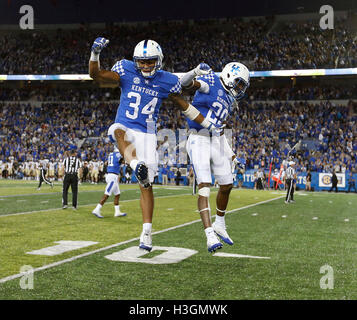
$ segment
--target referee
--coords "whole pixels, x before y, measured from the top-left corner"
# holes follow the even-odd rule
[[[295,164],[295,162],[294,161],[290,161],[289,164],[289,166],[286,171],[286,187],[287,191],[286,198],[285,202],[286,204],[296,202],[293,200],[294,192],[294,180],[296,177],[296,173],[294,168]]]
[[[42,184],[44,181],[47,185],[48,183],[53,189],[53,182],[47,180],[46,175],[47,171],[45,167],[46,166],[41,163],[40,162],[39,168],[40,172],[39,179],[39,184],[37,190],[40,190]]]
[[[81,161],[77,158],[76,153],[77,153],[75,149],[72,149],[70,156],[66,157],[63,163],[65,171],[65,174],[63,182],[63,188],[62,201],[63,209],[66,209],[68,206],[68,190],[71,185],[72,197],[72,203],[73,209],[77,209],[78,186],[78,169],[82,166]]]

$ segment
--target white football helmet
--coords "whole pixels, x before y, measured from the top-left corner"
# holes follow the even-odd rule
[[[249,71],[247,67],[241,63],[237,62],[231,62],[226,65],[223,69],[220,75],[220,80],[224,88],[237,100],[244,96],[244,94],[250,83],[250,78]]]
[[[162,65],[163,55],[160,45],[156,42],[152,40],[143,40],[137,44],[134,50],[133,58],[136,68],[141,72],[144,77],[150,77],[154,76],[157,71],[161,69]],[[150,59],[154,59],[158,60],[156,61],[154,69],[150,72],[145,72],[140,68],[138,64],[138,60],[148,60]]]

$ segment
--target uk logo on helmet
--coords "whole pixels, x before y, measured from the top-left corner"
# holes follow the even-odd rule
[[[236,65],[233,65],[232,68],[231,72],[236,75],[236,73],[237,75],[239,71],[240,73],[240,66]]]

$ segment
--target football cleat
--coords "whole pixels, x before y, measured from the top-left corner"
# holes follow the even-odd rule
[[[128,215],[126,213],[118,212],[114,214],[114,217],[119,217]]]
[[[285,204],[289,204],[289,201],[285,201]]]
[[[208,251],[210,252],[214,252],[218,249],[222,248],[223,245],[222,244],[213,232],[212,234],[207,237],[207,243]]]
[[[139,183],[145,188],[147,188],[151,186],[150,182],[148,178],[148,168],[144,162],[143,161],[139,161],[135,169],[135,175]]]
[[[67,209],[69,207],[67,205],[63,205],[62,209]]]
[[[219,238],[227,244],[232,245],[234,244],[233,240],[230,238],[227,232],[225,227],[218,225],[220,224],[214,223],[212,225],[213,229],[215,232],[219,237]]]
[[[99,218],[105,218],[101,215],[100,211],[93,210],[92,213],[94,215]]]
[[[145,232],[144,230],[141,234],[140,238],[140,242],[139,247],[141,249],[146,250],[150,252],[152,249],[152,237],[150,232]]]

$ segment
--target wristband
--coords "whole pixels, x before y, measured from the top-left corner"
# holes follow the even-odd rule
[[[205,118],[200,124],[202,126],[207,129],[213,124]]]
[[[99,61],[99,53],[97,54],[92,51],[91,52],[90,61]]]
[[[200,113],[193,105],[189,104],[189,107],[184,111],[183,112],[185,116],[191,120],[194,120]]]

